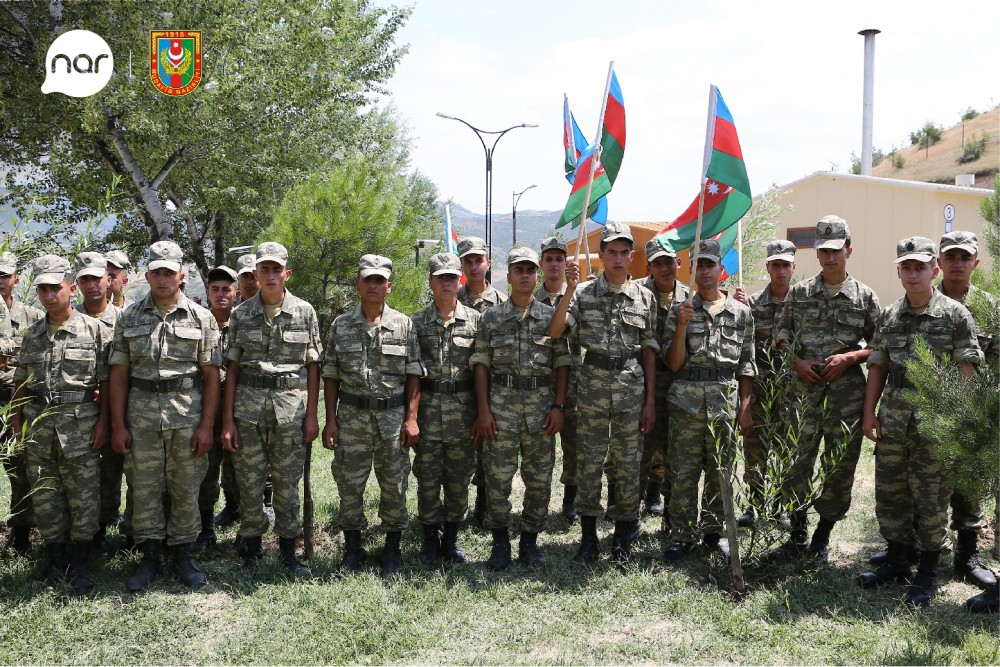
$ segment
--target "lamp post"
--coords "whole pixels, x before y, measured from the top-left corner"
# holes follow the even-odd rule
[[[438,117],[455,120],[465,125],[475,132],[484,149],[486,167],[485,178],[485,239],[488,249],[490,264],[492,259],[492,190],[493,152],[501,137],[513,129],[538,127],[538,125],[525,123],[512,126],[502,130],[492,131],[483,130],[474,126],[463,119],[437,112]],[[483,135],[497,135],[489,148]],[[491,267],[487,272],[486,278],[489,283],[491,280]]]
[[[530,189],[537,187],[537,184],[532,184],[520,192],[512,192],[512,248],[516,243],[516,219],[517,205],[521,196]]]

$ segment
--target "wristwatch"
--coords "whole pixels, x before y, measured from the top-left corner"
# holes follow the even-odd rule
[[[564,412],[565,408],[565,404],[561,403],[554,403],[550,405],[550,410],[553,409],[557,409],[561,412]]]

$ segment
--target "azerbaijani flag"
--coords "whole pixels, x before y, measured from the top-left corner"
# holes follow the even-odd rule
[[[739,256],[738,247],[736,244],[739,226],[733,225],[721,233],[711,238],[719,242],[722,255],[722,271],[719,278],[719,283],[732,276],[737,274],[739,270]]]
[[[446,218],[445,219],[445,251],[457,255],[458,236],[453,226],[450,211],[450,205],[446,204],[445,209]],[[464,272],[460,277],[460,284],[465,285],[466,279]]]
[[[588,146],[585,138],[568,106],[568,98],[564,93],[564,105],[563,114],[565,159],[564,166],[567,180],[573,184],[576,173],[576,168],[580,161],[582,151],[588,148],[591,153],[593,148]],[[606,197],[602,197],[595,203],[591,203],[587,216],[596,223],[603,225],[607,222],[608,205]]]
[[[623,97],[616,74],[612,72],[611,81],[607,97],[603,121],[601,145],[602,146],[601,159],[605,170],[612,185],[616,182],[624,154],[626,139],[626,120]]]

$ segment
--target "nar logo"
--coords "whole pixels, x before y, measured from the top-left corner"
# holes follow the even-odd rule
[[[107,85],[113,72],[114,60],[110,48],[103,38],[92,32],[85,30],[71,30],[57,37],[48,49],[46,57],[46,77],[41,89],[44,94],[59,92],[72,97],[82,98],[90,96],[100,91]]]

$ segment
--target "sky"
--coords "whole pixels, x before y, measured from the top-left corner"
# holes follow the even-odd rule
[[[709,85],[716,83],[734,117],[754,194],[823,170],[849,171],[852,154],[861,150],[864,27],[880,28],[875,44],[874,146],[887,152],[894,146],[909,145],[909,134],[930,120],[949,128],[968,106],[983,111],[1000,104],[1000,53],[996,33],[1000,20],[1000,1],[982,0],[958,2],[842,1],[820,3],[770,0],[731,2],[509,0],[503,3],[465,0],[419,0],[398,41],[410,46],[389,86],[393,103],[408,126],[414,142],[412,164],[436,183],[442,196],[479,213],[485,209],[485,160],[482,146],[472,131],[456,121],[436,117],[436,111],[458,117],[486,131],[535,122],[539,128],[518,128],[501,137],[494,154],[493,212],[497,215],[511,212],[513,192],[537,185],[522,196],[517,210],[562,210],[570,189],[563,175],[562,108],[564,92],[586,137],[594,139],[609,62],[614,60],[627,114],[627,141],[623,164],[609,202],[611,220],[655,222],[676,219],[698,192],[704,147]]]

